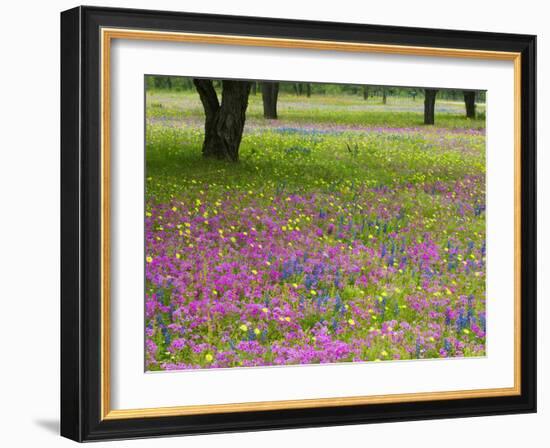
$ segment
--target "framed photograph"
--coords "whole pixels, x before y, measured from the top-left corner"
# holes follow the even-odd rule
[[[536,412],[536,365],[535,36],[88,7],[79,7],[61,13],[62,329],[61,434],[78,441]]]

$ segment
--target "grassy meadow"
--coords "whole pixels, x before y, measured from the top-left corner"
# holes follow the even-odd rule
[[[436,126],[423,126],[423,99],[389,97],[385,106],[379,98],[344,95],[313,95],[309,98],[284,93],[279,96],[277,121],[263,119],[261,94],[250,96],[238,164],[203,158],[200,153],[204,134],[204,112],[197,93],[190,91],[148,90],[146,98],[146,368],[156,370],[422,359],[485,355],[485,124],[483,103],[477,105],[478,119],[466,119],[463,101],[436,101]]]

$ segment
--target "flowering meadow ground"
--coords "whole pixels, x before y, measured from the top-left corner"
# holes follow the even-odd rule
[[[202,159],[200,152],[203,135],[202,110],[196,94],[154,92],[147,95],[146,164],[146,370],[157,370],[422,359],[485,355],[485,119],[466,120],[463,103],[437,103],[436,126],[422,126],[422,101],[400,100],[383,106],[370,100],[323,97],[301,98],[283,95],[279,102],[280,120],[261,119],[261,96],[252,97],[238,164]]]

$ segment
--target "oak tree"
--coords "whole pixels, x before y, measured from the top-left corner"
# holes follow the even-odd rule
[[[221,85],[221,103],[215,89],[212,80],[195,78],[193,82],[198,93],[205,112],[205,135],[202,148],[203,157],[209,157],[236,162],[239,157],[239,148],[244,128],[249,95],[252,83],[246,81],[222,80]]]

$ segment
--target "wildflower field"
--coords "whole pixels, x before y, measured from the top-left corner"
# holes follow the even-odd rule
[[[390,98],[387,104],[351,96],[314,96],[307,98],[284,94],[279,97],[279,120],[263,119],[261,95],[251,95],[238,164],[202,158],[204,114],[196,92],[148,91],[146,99],[146,180],[145,215],[146,287],[145,296],[146,370],[158,370],[400,360],[485,356],[486,305],[485,300],[485,122],[482,104],[478,119],[464,118],[464,102],[437,102],[435,126],[422,126],[422,100]]]

